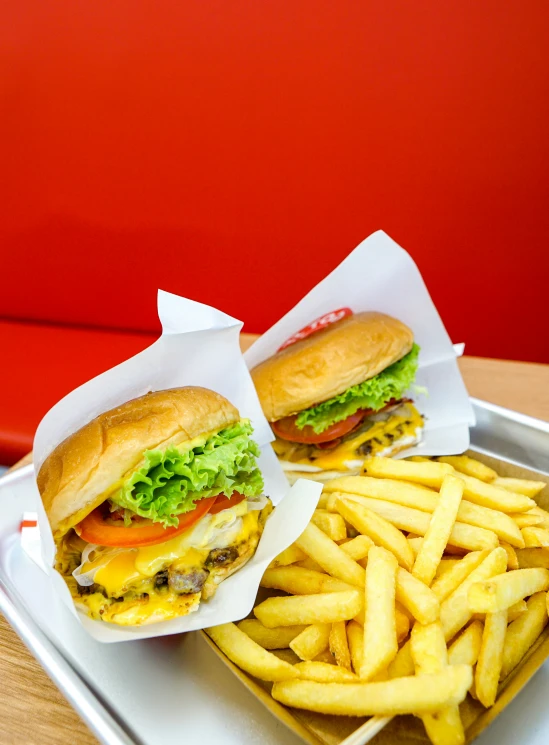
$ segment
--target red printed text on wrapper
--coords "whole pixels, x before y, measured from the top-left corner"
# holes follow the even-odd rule
[[[309,336],[346,317],[350,316],[354,313],[350,308],[344,307],[327,313],[321,316],[294,334],[281,345],[278,352]]]

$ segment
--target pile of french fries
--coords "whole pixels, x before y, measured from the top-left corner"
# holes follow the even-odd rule
[[[549,514],[533,501],[546,483],[501,477],[492,469],[468,456],[453,456],[436,460],[371,458],[364,462],[363,475],[337,478],[326,484],[311,522],[296,542],[272,561],[260,585],[288,594],[270,597],[256,605],[253,618],[208,629],[209,636],[236,665],[256,678],[273,682],[272,697],[288,706],[334,715],[369,716],[418,715],[434,745],[458,745],[466,740],[458,706],[469,693],[486,707],[494,705],[500,683],[514,670],[548,623],[549,558]],[[294,653],[295,665],[276,655],[289,648]]]

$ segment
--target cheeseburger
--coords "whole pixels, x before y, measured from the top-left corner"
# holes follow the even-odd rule
[[[415,444],[421,439],[423,420],[410,399],[403,396],[414,380],[418,365],[419,346],[415,345],[412,330],[396,319],[378,312],[352,313],[283,348],[250,371],[265,414],[277,436],[273,446],[285,470],[294,477],[305,471],[308,478],[323,480],[349,472],[358,473],[365,456],[378,455],[389,456]]]
[[[94,619],[122,625],[136,625],[171,619],[188,614],[213,595],[219,583],[246,563],[253,556],[272,505],[263,495],[263,478],[255,460],[260,451],[250,436],[253,429],[228,400],[213,391],[195,386],[154,392],[128,402],[97,417],[61,443],[46,459],[36,479],[56,543],[56,568],[65,579],[76,605]]]

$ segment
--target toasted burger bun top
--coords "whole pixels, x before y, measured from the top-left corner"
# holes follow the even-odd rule
[[[351,387],[375,376],[408,353],[413,346],[413,333],[406,325],[390,316],[376,312],[363,312],[345,318],[280,351],[254,368],[251,373],[264,413],[269,421],[274,421],[299,412],[333,397]]]
[[[124,477],[131,474],[142,460],[143,452],[149,449],[164,449],[173,445],[179,446],[203,434],[216,432],[240,419],[239,412],[229,401],[219,394],[201,387],[185,387],[153,392],[127,402],[98,416],[66,439],[52,451],[42,466],[37,477],[38,486],[54,535],[59,538],[105,500]]]

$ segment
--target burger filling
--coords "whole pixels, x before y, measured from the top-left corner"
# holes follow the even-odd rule
[[[142,462],[136,470],[113,488],[102,504],[65,535],[58,546],[57,568],[65,578],[75,600],[94,618],[129,625],[165,620],[182,615],[196,609],[201,598],[206,599],[212,596],[219,581],[243,564],[254,552],[271,508],[269,499],[262,496],[263,480],[256,461],[260,450],[250,437],[252,430],[248,421],[243,420],[219,432],[207,434],[185,445],[184,450],[176,447],[144,452]]]
[[[422,416],[408,399],[388,404],[382,411],[365,416],[351,431],[338,438],[327,443],[295,443],[278,437],[272,445],[286,470],[296,470],[294,464],[305,466],[304,470],[328,470],[341,471],[359,469],[364,457],[373,455],[390,456],[419,442],[424,424]]]

